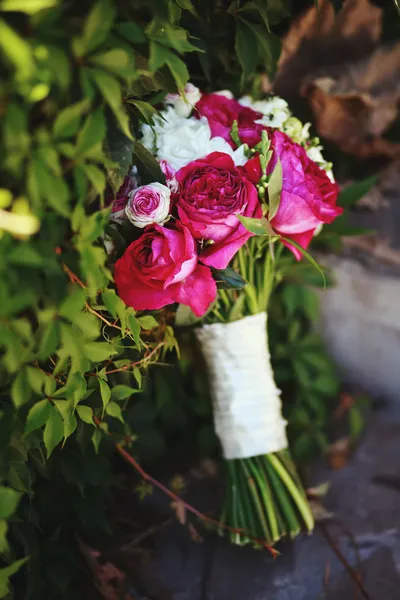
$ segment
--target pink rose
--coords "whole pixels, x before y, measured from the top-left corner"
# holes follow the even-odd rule
[[[321,224],[333,222],[336,217],[342,214],[343,208],[336,206],[339,189],[337,183],[331,182],[325,171],[308,157],[303,147],[295,143],[285,134],[275,129],[268,129],[273,155],[267,169],[268,175],[274,170],[278,156],[282,164],[283,183],[280,203],[277,213],[270,221],[273,228],[277,233],[296,242],[306,250],[316,230]],[[258,156],[249,160],[243,169],[250,180],[255,183],[261,179],[261,168]],[[296,248],[288,243],[284,242],[290,249],[299,261],[302,257],[302,253]]]
[[[125,213],[130,222],[138,228],[144,228],[149,225],[154,223],[163,224],[168,218],[169,214],[171,190],[166,186],[158,182],[141,186],[130,192],[128,201],[125,208]]]
[[[179,170],[175,175],[179,185],[179,191],[176,197],[179,217],[184,225],[188,227],[195,239],[214,242],[209,245],[205,244],[199,259],[205,264],[220,269],[224,269],[240,247],[244,245],[251,235],[239,221],[237,214],[249,217],[261,217],[261,209],[256,188],[242,173],[235,165],[231,157],[225,153],[214,152],[204,158],[196,160]]]
[[[112,205],[112,213],[115,213],[125,209],[128,199],[129,195],[137,186],[137,182],[135,178],[128,176],[126,176],[122,184],[117,193]]]
[[[238,131],[241,141],[252,147],[258,143],[261,139],[261,131],[265,128],[260,124],[256,124],[255,121],[262,118],[262,114],[240,104],[237,100],[218,94],[207,94],[202,96],[196,105],[194,115],[198,118],[205,116],[210,126],[212,137],[220,136],[224,139],[234,148],[236,147],[231,137],[231,131],[233,123],[236,120],[238,124]]]
[[[115,280],[119,294],[125,303],[137,310],[154,310],[175,302],[179,302],[189,306],[197,316],[202,316],[216,297],[216,284],[208,267],[199,264],[195,242],[188,229],[184,227],[180,230],[174,230],[156,225],[151,229],[145,231],[142,236],[128,247],[123,255],[115,264]]]

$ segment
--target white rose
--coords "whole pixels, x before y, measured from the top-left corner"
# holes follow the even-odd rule
[[[249,95],[241,97],[238,101],[242,106],[250,108],[258,112],[262,113],[263,117],[255,121],[255,123],[275,128],[281,128],[283,124],[290,116],[290,111],[287,102],[283,99],[279,97],[272,97],[268,99],[259,101],[254,101]]]
[[[308,157],[319,165],[325,171],[331,182],[335,181],[333,173],[329,163],[325,160],[322,154],[322,146],[313,146],[306,148],[306,152]]]
[[[231,91],[227,90],[222,90],[218,91],[212,92],[213,94],[223,96],[228,99],[233,99],[234,97],[234,96]]]
[[[161,112],[163,117],[154,117],[154,141],[147,145],[150,138],[146,125],[142,125],[142,131],[145,135],[141,142],[161,161],[165,161],[176,171],[193,161],[216,151],[225,153],[230,155],[237,165],[243,165],[247,161],[242,148],[234,151],[226,140],[221,137],[211,137],[211,130],[206,117],[199,119],[193,117],[189,118],[184,118],[177,115],[173,108],[169,107],[166,111]]]
[[[156,223],[162,225],[167,219],[169,214],[171,190],[166,186],[160,183],[156,182],[151,184],[142,186],[136,189],[129,194],[129,199],[125,209],[126,216],[132,224],[139,228],[143,228],[151,224]]]
[[[168,94],[165,99],[165,105],[171,105],[174,109],[178,116],[184,117],[188,117],[192,111],[196,103],[200,100],[201,96],[201,92],[197,87],[190,83],[187,83],[184,89],[184,97],[178,94]]]

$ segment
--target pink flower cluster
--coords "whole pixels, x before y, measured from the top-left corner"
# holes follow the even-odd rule
[[[167,193],[169,205],[169,220],[156,222],[144,228],[140,237],[131,244],[115,265],[115,279],[119,294],[126,303],[138,310],[157,309],[174,302],[179,302],[189,306],[197,316],[203,315],[216,297],[217,290],[211,269],[225,269],[236,253],[252,235],[241,223],[237,216],[261,218],[262,208],[256,187],[262,176],[259,154],[255,153],[243,166],[236,166],[231,156],[223,152],[214,152],[191,162],[174,173],[164,162],[162,167],[167,179]],[[257,123],[262,115],[232,99],[216,94],[202,95],[195,107],[194,118],[206,117],[213,137],[221,137],[236,149],[231,137],[232,124],[236,121],[240,140],[252,149],[261,139],[262,129],[266,130],[271,143],[272,157],[268,165],[267,175],[271,173],[279,158],[283,176],[280,204],[277,212],[270,222],[277,233],[307,249],[316,229],[323,223],[331,223],[343,210],[336,205],[338,187],[317,164],[308,157],[303,147],[293,141],[284,133]],[[149,204],[145,185],[134,192],[128,191],[129,214],[148,208],[155,214],[158,202],[165,202],[162,192]],[[285,240],[297,259],[301,259],[301,252]],[[146,203],[140,198],[146,194]]]

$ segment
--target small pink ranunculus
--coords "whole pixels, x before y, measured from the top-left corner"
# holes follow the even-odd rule
[[[166,186],[160,183],[156,182],[150,184],[138,187],[130,193],[125,209],[126,216],[132,224],[139,228],[143,228],[151,224],[164,224],[167,219],[169,214],[171,190]]]
[[[179,185],[179,190],[175,197],[179,216],[183,224],[188,227],[195,238],[212,244],[205,244],[199,258],[204,264],[220,269],[224,269],[237,251],[252,235],[240,222],[237,215],[241,215],[249,217],[261,217],[261,209],[256,188],[242,173],[235,165],[231,157],[225,153],[214,152],[204,158],[196,160],[179,170],[175,175]]]
[[[233,123],[236,120],[238,124],[238,133],[242,143],[246,143],[251,148],[261,140],[261,133],[265,126],[254,122],[262,118],[262,114],[250,108],[242,106],[237,100],[218,94],[207,94],[202,96],[196,105],[194,115],[198,118],[204,116],[207,118],[211,131],[213,137],[219,136],[226,140],[234,149],[236,146],[231,137],[231,131]]]
[[[318,227],[325,223],[332,223],[336,217],[342,214],[343,209],[336,205],[339,189],[337,184],[331,181],[325,171],[320,168],[315,162],[308,157],[303,147],[293,141],[285,134],[275,129],[268,129],[273,154],[267,170],[268,175],[274,170],[278,157],[281,161],[283,178],[280,203],[277,213],[270,221],[273,228],[277,233],[296,242],[302,247],[306,249]],[[243,169],[250,181],[257,183],[261,177],[260,157],[256,156],[248,161]],[[302,253],[290,243],[284,242],[290,249],[299,261],[302,257]]]
[[[123,255],[115,264],[115,280],[119,294],[125,303],[137,310],[154,310],[175,302],[179,302],[189,306],[197,316],[202,316],[214,300],[217,292],[216,285],[209,268],[198,263],[196,244],[188,229],[184,227],[175,230],[155,225],[152,229],[146,230],[139,239],[130,244]]]

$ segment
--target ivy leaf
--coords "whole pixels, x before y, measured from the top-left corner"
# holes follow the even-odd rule
[[[80,39],[79,50],[80,50],[79,54],[89,53],[101,45],[106,39],[113,25],[115,17],[116,11],[114,4],[111,0],[99,0],[92,8],[85,22],[82,36]]]
[[[134,55],[130,53],[125,49],[119,48],[115,48],[105,52],[94,55],[91,56],[90,61],[91,62],[108,70],[117,75],[124,77],[132,77],[135,73],[135,66]]]
[[[0,486],[0,519],[8,519],[15,511],[21,498],[22,494],[9,487]]]
[[[106,133],[106,127],[103,108],[99,108],[88,116],[78,136],[76,151],[77,155],[83,155],[91,150],[96,146],[103,141]]]
[[[100,392],[102,400],[103,406],[105,409],[110,401],[111,396],[111,392],[110,388],[107,383],[103,380],[99,379]]]
[[[135,314],[128,309],[127,314],[127,321],[129,329],[132,334],[133,338],[135,342],[138,347],[140,346],[140,335],[141,327],[140,323],[136,317],[135,318]]]
[[[241,19],[238,19],[236,25],[235,49],[240,63],[242,67],[245,79],[251,74],[255,72],[259,57],[257,39],[252,29],[247,22]]]
[[[57,321],[50,321],[46,326],[40,341],[39,350],[39,358],[44,360],[50,356],[56,351],[59,341],[59,329]]]
[[[29,560],[29,557],[25,557],[25,558],[17,560],[12,563],[6,567],[0,568],[0,598],[5,598],[8,594],[10,590],[9,583],[10,577],[14,575],[21,567],[25,563]]]
[[[159,114],[157,110],[147,102],[140,101],[128,98],[124,101],[131,105],[135,106],[142,116],[144,121],[149,124],[152,124],[153,117]]]
[[[35,14],[35,13],[48,8],[56,6],[58,4],[58,0],[31,0],[27,3],[26,0],[2,0],[0,4],[0,10],[2,11],[23,12],[29,14]]]
[[[52,407],[50,403],[46,398],[36,403],[30,410],[27,416],[27,420],[25,426],[24,432],[27,434],[43,426],[47,421],[51,413]]]
[[[143,31],[139,25],[134,21],[126,21],[128,22],[119,23],[114,26],[114,30],[118,33],[125,39],[129,42],[134,44],[138,44],[146,42],[146,37]]]
[[[115,402],[111,401],[105,408],[106,412],[108,415],[118,419],[119,420],[123,423],[124,422],[122,414],[121,407]]]
[[[195,324],[201,321],[204,317],[197,317],[193,312],[189,306],[181,304],[179,304],[175,315],[175,327],[187,327]]]
[[[55,406],[51,406],[50,413],[44,429],[43,435],[43,439],[47,452],[47,457],[49,458],[52,452],[58,443],[63,439],[64,435],[64,423],[61,417],[59,412]]]
[[[100,444],[103,436],[102,431],[98,428],[96,428],[92,436],[91,440],[93,444],[96,454],[98,454]]]
[[[25,370],[21,370],[16,377],[13,382],[11,388],[11,396],[15,407],[18,408],[30,401],[31,395],[31,389],[28,382]]]
[[[93,411],[91,407],[84,405],[77,405],[76,410],[81,420],[88,424],[95,426],[93,425],[95,425],[93,421]]]
[[[138,317],[138,320],[142,328],[146,330],[151,330],[160,326],[158,322],[154,317],[150,315],[147,315],[142,317]]]
[[[73,322],[76,314],[80,312],[84,308],[86,300],[86,295],[84,290],[77,290],[63,301],[59,309],[59,315],[68,319]]]
[[[90,74],[100,91],[103,97],[113,112],[121,130],[129,139],[133,139],[130,129],[128,116],[123,108],[121,87],[117,79],[108,74],[97,69],[91,69]]]
[[[138,141],[136,141],[134,147],[134,153],[139,160],[148,172],[153,180],[154,181],[158,181],[165,184],[165,176],[161,170],[158,162],[152,154]]]
[[[87,111],[90,105],[90,101],[87,99],[67,107],[59,112],[53,126],[53,134],[55,138],[60,139],[70,137],[76,134],[79,128],[82,115]]]
[[[84,345],[84,350],[87,357],[94,362],[101,362],[108,359],[117,353],[112,346],[112,345],[106,342],[89,342]]]
[[[283,182],[282,177],[282,167],[281,162],[278,158],[278,160],[275,167],[269,179],[268,186],[268,195],[269,207],[268,218],[270,222],[277,213],[279,208],[282,189]]]
[[[107,172],[108,180],[115,196],[122,184],[132,162],[132,157],[134,146],[133,140],[127,137],[116,125],[114,116],[110,112],[110,116],[107,119],[107,136],[104,142],[104,147],[106,154],[114,165],[107,165]]]
[[[134,393],[138,393],[139,390],[130,387],[125,385],[117,385],[111,389],[111,397],[116,400],[123,400],[128,398],[134,394]]]

